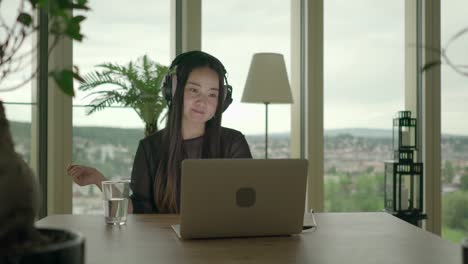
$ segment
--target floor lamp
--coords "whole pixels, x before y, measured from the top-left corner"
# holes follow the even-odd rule
[[[268,159],[268,105],[272,103],[284,104],[285,103],[292,103],[292,98],[290,86],[285,65],[284,59],[282,54],[274,53],[257,53],[253,55],[242,97],[241,102],[248,103],[261,103],[265,104],[265,159]]]

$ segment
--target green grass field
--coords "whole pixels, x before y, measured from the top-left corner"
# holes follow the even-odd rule
[[[442,229],[442,237],[445,239],[455,243],[460,244],[464,238],[468,238],[468,232],[464,231],[465,230],[452,229],[446,226],[443,226]]]

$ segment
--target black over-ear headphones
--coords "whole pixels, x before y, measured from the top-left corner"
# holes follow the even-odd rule
[[[233,101],[232,96],[232,86],[228,84],[227,77],[227,72],[224,66],[218,59],[211,55],[207,53],[200,51],[190,51],[183,53],[179,54],[172,62],[169,68],[169,73],[165,77],[162,88],[162,92],[165,99],[168,105],[170,106],[177,87],[177,73],[173,70],[177,71],[177,67],[185,62],[189,60],[195,60],[200,59],[204,57],[210,59],[219,65],[223,72],[224,83],[222,88],[224,88],[223,113]]]

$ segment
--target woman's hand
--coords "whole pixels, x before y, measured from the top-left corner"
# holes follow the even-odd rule
[[[73,181],[77,184],[81,186],[85,186],[87,185],[94,184],[101,189],[101,181],[106,180],[102,173],[100,172],[96,169],[92,167],[89,167],[81,165],[69,165],[67,169],[67,174],[72,177]]]

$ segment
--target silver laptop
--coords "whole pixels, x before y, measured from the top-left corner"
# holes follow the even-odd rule
[[[249,159],[190,159],[182,161],[180,224],[172,227],[182,239],[199,238],[233,237],[287,235],[300,233],[303,227],[308,161],[298,159],[271,159],[267,160]]]

